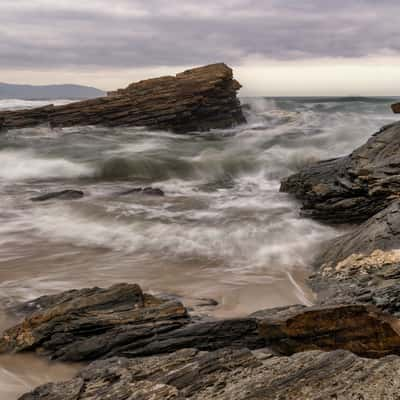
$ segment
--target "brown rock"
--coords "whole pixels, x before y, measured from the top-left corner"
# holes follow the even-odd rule
[[[167,355],[134,359],[116,358],[95,362],[84,369],[74,378],[66,382],[49,384],[39,387],[30,393],[23,395],[19,400],[102,400],[106,399],[119,400],[133,399],[148,400],[184,399],[199,400],[278,400],[311,400],[332,399],[343,400],[358,399],[373,400],[377,399],[394,400],[399,399],[400,381],[400,358],[396,356],[385,357],[379,360],[364,359],[345,351],[337,351],[326,353],[317,351],[303,352],[290,357],[274,357],[262,352],[251,352],[245,349],[240,350],[224,349],[209,353],[188,349]]]
[[[0,112],[0,129],[20,128],[43,124],[49,124],[54,127],[81,125],[128,126],[144,126],[155,129],[171,130],[176,132],[203,131],[215,128],[226,128],[245,121],[236,92],[242,87],[232,76],[232,70],[223,63],[188,70],[175,76],[169,76],[141,81],[130,85],[126,88],[111,92],[105,97],[82,101],[60,106],[51,105],[30,110],[10,111]]]
[[[391,107],[393,112],[396,113],[400,113],[400,103],[395,103],[394,105],[393,103]]]
[[[300,306],[262,311],[254,314],[259,320],[259,333],[266,339],[266,343],[279,353],[287,355],[308,350],[320,350],[329,351],[339,349],[348,350],[356,354],[367,357],[376,358],[391,354],[400,354],[400,320],[383,313],[373,306],[359,305],[336,305],[328,306],[304,307]]]

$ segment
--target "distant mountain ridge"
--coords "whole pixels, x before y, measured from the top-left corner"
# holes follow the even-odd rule
[[[99,97],[105,95],[105,92],[96,88],[86,86],[70,84],[44,85],[39,86],[33,85],[26,85],[2,83],[0,81],[0,99],[19,99],[26,100],[73,99],[83,99]]]

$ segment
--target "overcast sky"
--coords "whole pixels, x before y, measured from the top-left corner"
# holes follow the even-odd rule
[[[130,82],[148,77],[174,73],[188,67],[223,61],[234,67],[236,75],[243,85],[242,94],[247,95],[368,95],[400,95],[400,0],[110,0],[0,0],[0,81],[19,83],[82,83],[108,89],[124,86]]]

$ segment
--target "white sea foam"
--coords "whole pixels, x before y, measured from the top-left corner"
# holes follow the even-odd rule
[[[92,176],[94,173],[94,169],[88,165],[77,163],[61,158],[42,157],[29,150],[0,150],[0,180],[8,181],[31,180],[42,180],[58,178],[74,178]]]

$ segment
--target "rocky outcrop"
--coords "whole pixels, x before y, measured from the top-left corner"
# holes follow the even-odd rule
[[[385,127],[371,137],[367,143],[357,149],[348,156],[336,159],[319,162],[303,169],[298,173],[289,177],[282,182],[281,191],[294,194],[303,204],[303,214],[326,221],[336,223],[362,222],[385,208],[400,195],[400,122]]]
[[[70,291],[53,296],[46,296],[19,307],[18,311],[27,315],[23,322],[5,332],[0,340],[0,352],[9,352],[34,351],[55,359],[74,361],[90,360],[118,355],[134,357],[172,352],[184,348],[193,347],[203,350],[213,350],[228,346],[255,348],[264,347],[265,340],[257,334],[258,325],[255,318],[239,318],[235,319],[198,321],[189,317],[186,308],[178,301],[160,299],[142,292],[138,285],[120,284],[107,289],[94,288]]]
[[[393,112],[396,113],[400,113],[400,103],[395,103],[394,105],[393,103],[391,107]]]
[[[257,312],[252,315],[258,319],[259,334],[266,339],[266,343],[275,353],[288,355],[309,350],[319,350],[330,351],[338,349],[348,350],[356,354],[367,357],[376,358],[391,354],[400,354],[400,323],[398,319],[382,313],[376,307],[354,304],[349,305],[321,306],[312,307],[294,306]]]
[[[239,83],[233,79],[232,70],[224,64],[215,64],[185,71],[176,75],[146,80],[131,84],[127,88],[108,93],[107,97],[103,97],[59,106],[50,105],[43,107],[27,110],[0,112],[0,129],[20,128],[43,124],[48,124],[53,127],[61,127],[79,125],[130,126],[144,126],[154,129],[171,130],[177,132],[203,131],[215,128],[227,128],[245,121],[236,93],[241,87]]]
[[[6,331],[0,341],[0,352],[8,351],[17,352],[33,350],[57,359],[76,361],[85,360],[91,360],[105,356],[110,352],[123,347],[129,342],[142,343],[141,340],[148,341],[163,333],[186,325],[190,320],[185,309],[180,302],[172,301],[165,301],[143,293],[138,285],[120,284],[107,289],[95,288],[69,291],[55,296],[47,296],[31,303],[29,307],[35,311],[28,315],[22,323]],[[26,305],[25,310],[29,309]]]
[[[400,316],[400,201],[395,201],[391,205],[348,233],[326,243],[315,263],[317,271],[311,276],[310,281],[312,287],[318,294],[318,301],[323,304],[363,303],[372,304],[396,316]]]
[[[77,190],[76,190],[69,189],[65,190],[54,192],[47,193],[42,195],[36,196],[30,199],[32,201],[36,202],[40,202],[54,199],[65,200],[72,200],[79,199],[83,197],[84,197],[84,192]]]
[[[135,359],[113,358],[91,364],[70,381],[44,385],[23,396],[19,400],[100,400],[104,399],[121,400],[131,399],[150,400],[182,399],[203,400],[244,400],[253,399],[274,400],[279,399],[292,400],[305,399],[309,400],[332,399],[344,400],[349,399],[379,399],[392,400],[397,399],[400,388],[400,357],[390,356],[379,360],[363,359],[345,351],[339,351],[324,353],[316,351],[299,353],[291,357],[271,357],[270,353],[252,352],[246,349],[224,349],[209,353],[186,349],[169,355]]]
[[[315,307],[294,306],[261,311],[244,318],[222,319],[208,319],[191,318],[181,303],[174,300],[165,300],[143,293],[138,285],[120,284],[107,289],[95,288],[69,291],[53,296],[44,296],[17,309],[27,317],[19,324],[7,330],[0,340],[0,352],[35,351],[55,359],[74,361],[91,360],[116,356],[133,358],[163,354],[187,348],[193,348],[204,351],[212,351],[226,347],[256,349],[268,346],[274,353],[288,355],[301,351],[318,349],[328,351],[338,349],[349,350],[359,355],[370,357],[377,357],[400,353],[399,321],[371,306],[359,305],[342,305]]]

